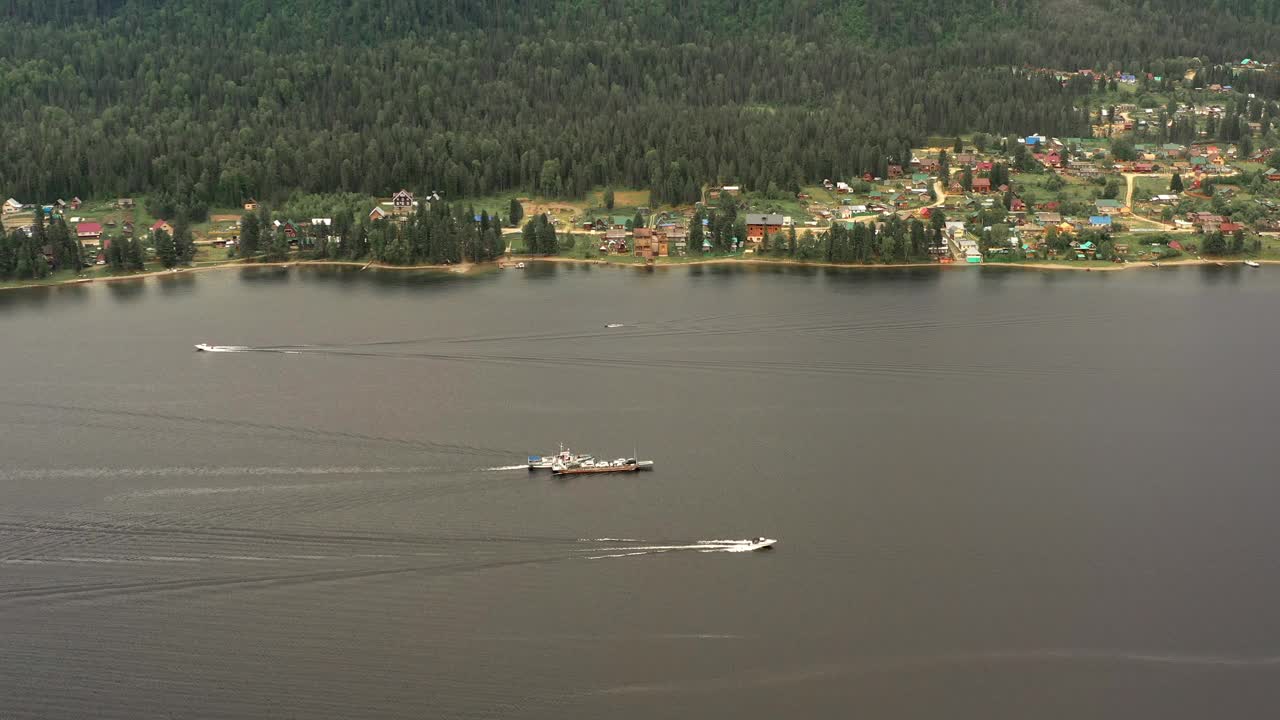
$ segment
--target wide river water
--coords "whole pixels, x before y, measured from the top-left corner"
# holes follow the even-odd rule
[[[474,276],[296,268],[228,270],[134,282],[0,292],[0,718],[661,718],[1262,718],[1280,707],[1280,496],[1275,447],[1280,421],[1280,270],[1237,267],[1090,273],[987,269],[846,271],[735,267],[658,269],[541,265]],[[561,479],[505,468],[562,443],[603,456],[654,458],[654,473]],[[772,553],[735,553],[698,543],[763,535],[781,540]],[[243,352],[193,353],[195,342],[247,347]]]

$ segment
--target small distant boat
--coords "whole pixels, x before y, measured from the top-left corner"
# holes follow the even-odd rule
[[[624,327],[624,323],[609,323],[604,327],[611,329],[617,328]]]
[[[1250,260],[1245,260],[1244,263],[1246,265],[1253,268],[1259,268],[1262,266],[1258,262]]]
[[[1160,267],[1160,266],[1158,262],[1151,262],[1149,266],[1157,268]]]
[[[759,537],[751,540],[749,545],[745,549],[753,552],[771,550],[778,541],[777,540],[763,537]]]
[[[517,269],[525,269],[526,265],[523,261],[517,263],[516,266]]]
[[[213,351],[213,347],[205,343],[194,344],[195,351],[204,351],[206,352]]]

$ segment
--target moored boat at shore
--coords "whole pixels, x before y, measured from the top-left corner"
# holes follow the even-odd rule
[[[1247,266],[1254,268],[1260,268],[1261,264],[1255,261],[1249,260],[1245,260],[1244,263]]]

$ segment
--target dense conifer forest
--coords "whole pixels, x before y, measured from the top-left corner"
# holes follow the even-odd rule
[[[403,186],[457,198],[517,189],[553,197],[574,197],[602,184],[652,189],[656,203],[692,200],[703,184],[721,181],[787,188],[816,179],[879,171],[928,136],[971,132],[1088,135],[1090,83],[1061,83],[1036,68],[1180,71],[1193,56],[1205,64],[1280,56],[1280,3],[1263,0],[804,0],[782,3],[757,0],[632,0],[599,4],[582,0],[283,0],[0,0],[0,191],[27,201],[160,194],[186,205],[237,205],[246,198],[281,199],[294,192],[385,194]],[[1273,79],[1254,83],[1265,94],[1280,88]]]

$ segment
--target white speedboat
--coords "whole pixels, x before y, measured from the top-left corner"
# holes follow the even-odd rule
[[[746,551],[762,551],[772,549],[777,542],[777,540],[763,537],[758,537],[752,539],[748,545],[743,549]]]
[[[195,351],[212,351],[213,347],[205,343],[194,344]]]
[[[516,266],[517,269],[525,269],[526,265],[524,262],[518,262]]]
[[[1253,268],[1257,268],[1261,267],[1260,263],[1250,260],[1245,260],[1244,263],[1246,265]]]
[[[617,328],[624,327],[624,323],[610,323],[606,325],[606,328],[612,329]]]

